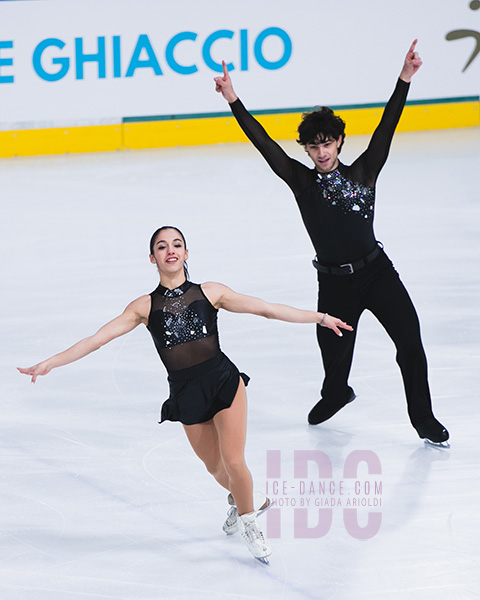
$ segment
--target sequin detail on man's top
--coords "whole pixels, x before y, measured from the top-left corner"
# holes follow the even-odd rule
[[[323,197],[331,207],[337,206],[341,209],[343,213],[356,213],[360,216],[368,220],[372,220],[374,212],[374,200],[375,198],[374,189],[348,179],[342,176],[338,169],[332,172],[324,174],[318,173],[316,182],[319,186]]]

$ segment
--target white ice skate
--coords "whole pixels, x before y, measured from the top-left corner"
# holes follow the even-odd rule
[[[238,531],[238,516],[239,518],[238,512],[236,506],[233,506],[228,509],[227,516],[222,528],[224,532],[228,535],[232,535]]]
[[[240,515],[240,519],[243,527],[242,536],[245,541],[248,548],[252,555],[262,563],[269,564],[268,556],[270,555],[272,551],[270,543],[265,538],[258,526],[256,522],[255,512]]]
[[[230,508],[227,513],[227,517],[222,528],[227,535],[231,535],[237,532],[239,527],[238,520],[239,515],[236,507],[234,499],[231,493],[229,493],[227,499]],[[254,510],[257,516],[261,515],[266,510],[270,507],[270,499],[260,492],[254,491]]]

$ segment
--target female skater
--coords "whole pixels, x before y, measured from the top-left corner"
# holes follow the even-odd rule
[[[162,405],[161,420],[181,421],[192,448],[218,483],[230,492],[229,501],[235,505],[230,508],[224,527],[225,533],[234,533],[241,523],[243,538],[254,557],[266,562],[272,550],[269,543],[258,528],[253,500],[252,478],[244,459],[247,411],[245,386],[249,380],[220,350],[217,326],[217,314],[219,307],[237,313],[249,313],[294,323],[316,323],[333,330],[335,334],[342,336],[340,328],[351,331],[351,327],[339,319],[323,313],[301,310],[239,294],[219,283],[209,282],[199,285],[188,280],[186,265],[188,252],[183,234],[176,227],[164,226],[155,231],[150,242],[150,261],[158,268],[160,283],[156,290],[131,302],[122,314],[103,326],[93,335],[78,342],[71,347],[29,368],[18,368],[20,372],[32,377],[33,384],[38,376],[47,374],[54,368],[74,362],[143,323],[149,330],[161,359],[168,373],[170,396]]]

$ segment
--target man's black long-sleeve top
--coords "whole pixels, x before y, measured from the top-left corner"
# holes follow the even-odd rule
[[[384,110],[382,118],[374,133],[366,150],[349,166],[340,163],[334,171],[324,174],[308,167],[287,155],[281,147],[269,136],[261,125],[245,108],[239,99],[230,104],[231,110],[245,134],[261,153],[275,173],[287,183],[296,198],[305,226],[313,244],[319,261],[329,264],[341,264],[358,260],[368,255],[376,245],[373,226],[376,180],[387,159],[392,139],[406,100],[409,84],[399,79],[393,93]]]

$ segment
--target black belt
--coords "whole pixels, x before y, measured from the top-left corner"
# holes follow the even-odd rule
[[[312,262],[313,266],[321,273],[339,275],[350,275],[364,267],[375,259],[379,254],[382,247],[378,244],[373,251],[365,257],[352,263],[346,263],[334,266],[328,266],[320,264],[315,258]]]

